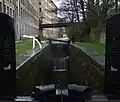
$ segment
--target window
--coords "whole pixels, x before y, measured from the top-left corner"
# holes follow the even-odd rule
[[[6,5],[4,5],[4,11],[6,14]]]
[[[15,13],[13,9],[13,19],[15,17]]]
[[[39,2],[39,5],[41,5],[41,2]]]
[[[0,2],[0,12],[2,12],[2,2]]]
[[[25,5],[25,0],[23,0],[23,5]]]
[[[24,9],[22,9],[22,17],[24,17]]]
[[[25,16],[25,12],[24,14],[25,10],[23,8],[23,17]]]
[[[20,13],[21,18],[22,17],[22,7],[20,11],[21,11]]]
[[[10,16],[12,16],[12,8],[10,8]]]
[[[24,0],[21,0],[21,2],[24,6],[25,2]]]
[[[21,0],[21,3],[23,3],[23,0]]]
[[[39,12],[41,12],[41,8],[39,8]]]
[[[24,13],[24,11],[21,7],[21,17],[23,17]]]
[[[26,11],[24,9],[24,18],[26,15]]]
[[[9,6],[7,6],[7,13],[9,16]]]
[[[26,18],[26,9],[24,12],[25,14],[24,14]]]

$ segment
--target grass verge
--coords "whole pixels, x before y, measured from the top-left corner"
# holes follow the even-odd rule
[[[31,49],[32,49],[32,40],[30,39],[28,40],[23,40],[20,42],[16,43],[16,57],[25,52]]]
[[[100,54],[105,55],[105,45],[100,43],[95,43],[86,42],[82,43],[77,43],[78,45],[87,47],[89,49]]]

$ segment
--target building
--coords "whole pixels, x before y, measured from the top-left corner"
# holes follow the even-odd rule
[[[39,7],[38,0],[16,0],[16,29],[17,39],[21,39],[23,35],[31,35],[38,36],[39,34]]]
[[[13,18],[14,18],[15,4],[13,0],[0,0],[0,12],[4,12]]]
[[[32,35],[36,36],[39,35],[39,3],[38,5],[39,1],[40,0],[0,0],[0,12],[4,12],[9,15],[13,18],[15,19],[16,35],[16,40],[18,40],[22,39],[22,38],[24,34],[27,35]]]
[[[41,32],[39,30],[39,22],[42,21],[42,23],[56,23],[57,21],[57,13],[56,9],[57,9],[56,5],[54,4],[52,0],[0,0],[0,12],[4,12],[9,15],[13,18],[15,19],[16,36],[16,40],[18,40],[22,39],[24,34],[27,35],[32,35],[37,36],[41,34]],[[48,37],[48,36],[51,37],[56,37],[57,35],[58,30],[55,28],[46,28],[48,29],[43,29],[42,34],[43,32],[43,36]]]
[[[44,24],[47,24],[50,23],[48,24],[57,23],[57,8],[53,1],[51,0],[39,0],[39,12],[40,22]],[[58,29],[54,28],[44,28],[42,31],[44,37],[57,37],[58,33],[57,35]]]

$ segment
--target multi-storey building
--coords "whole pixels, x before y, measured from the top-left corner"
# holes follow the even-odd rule
[[[13,18],[15,19],[15,7],[16,3],[15,0],[0,0],[0,12],[3,12],[7,14]],[[17,39],[17,35],[15,35],[16,37]]]
[[[55,4],[54,4],[52,0],[0,0],[0,12],[4,12],[9,15],[13,18],[15,19],[16,35],[16,40],[18,40],[22,38],[24,34],[27,35],[32,35],[36,36],[40,34],[41,34],[39,30],[39,20],[40,22],[42,18],[42,23],[56,23],[57,21],[57,14],[56,10],[57,8]],[[48,37],[53,37],[57,36],[57,34],[58,30],[55,28],[46,28],[48,29],[43,29],[43,36],[47,37],[50,36]]]
[[[39,7],[38,0],[16,0],[16,27],[17,39],[21,39],[23,35],[32,35],[36,36],[39,35]]]
[[[4,12],[13,18],[14,17],[15,7],[15,2],[12,0],[0,0],[0,12]]]
[[[40,0],[0,0],[0,12],[4,12],[9,15],[13,18],[14,18],[16,22],[15,21],[16,33],[16,40],[18,40],[22,38],[23,36],[23,34],[28,35],[39,35],[39,3],[38,5],[39,1]]]
[[[44,24],[48,24],[57,23],[57,8],[53,1],[51,0],[39,0],[39,10],[41,19],[39,20]],[[55,28],[45,28],[44,30],[43,28],[42,34],[43,32],[43,36],[48,37],[56,37],[57,35],[58,30]]]

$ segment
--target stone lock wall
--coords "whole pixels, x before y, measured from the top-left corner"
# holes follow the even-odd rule
[[[52,69],[51,60],[52,56],[50,52],[50,45],[48,45],[37,53],[17,69],[17,89],[18,94],[23,94],[30,93],[28,94],[32,93],[33,89],[33,86],[37,85],[46,84],[51,84],[53,79],[52,73]],[[75,47],[76,46],[71,45],[70,52],[70,69],[68,73],[68,83],[82,85],[87,85],[91,87],[92,92],[97,91],[100,93],[103,93],[104,89],[104,66],[101,65],[94,60],[79,48]]]
[[[101,65],[94,60],[84,52],[80,49],[75,47],[76,46],[71,46],[70,55],[70,72],[69,76],[70,74],[69,78],[70,76],[69,81],[71,83],[76,83],[80,85],[86,85],[90,86],[91,90],[94,91],[99,91],[97,92],[102,93],[104,90],[104,66]]]

